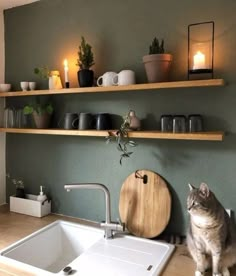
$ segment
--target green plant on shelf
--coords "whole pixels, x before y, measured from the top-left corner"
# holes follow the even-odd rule
[[[34,73],[40,77],[42,79],[48,79],[50,75],[50,71],[48,67],[46,66],[42,66],[44,67],[38,67],[34,68]]]
[[[54,110],[52,104],[48,103],[49,104],[34,103],[36,104],[29,104],[24,106],[23,111],[24,115],[28,115],[33,114],[34,110],[38,115],[42,115],[45,114],[45,113],[50,115],[52,114]]]
[[[81,43],[79,47],[78,55],[79,57],[77,61],[77,65],[79,66],[81,70],[84,69],[88,69],[94,65],[94,56],[93,54],[91,45],[87,43],[84,37],[82,35],[81,39]]]
[[[163,54],[165,52],[164,49],[164,40],[162,39],[160,44],[159,40],[155,37],[152,42],[152,43],[149,47],[149,53],[150,55],[155,54]]]

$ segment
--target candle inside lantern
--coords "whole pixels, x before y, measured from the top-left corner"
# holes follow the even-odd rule
[[[68,62],[66,58],[64,61],[64,65],[65,79],[65,83],[68,83],[69,82],[68,77],[68,70],[69,72]]]
[[[205,69],[206,67],[205,59],[205,55],[200,51],[196,51],[198,52],[194,55],[193,62],[193,70],[201,69]]]

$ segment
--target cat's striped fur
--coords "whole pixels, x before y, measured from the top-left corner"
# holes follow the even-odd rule
[[[203,276],[205,271],[209,268],[212,268],[213,274],[215,276],[231,276],[228,268],[236,263],[236,230],[232,220],[227,213],[212,191],[211,192],[206,183],[202,183],[198,189],[189,184],[190,192],[187,201],[187,206],[190,217],[189,227],[187,235],[187,242],[188,248],[197,266],[195,276]]]

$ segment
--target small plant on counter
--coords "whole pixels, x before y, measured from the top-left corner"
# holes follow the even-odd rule
[[[94,56],[93,54],[91,45],[87,43],[84,37],[82,35],[81,40],[81,44],[80,44],[78,53],[79,59],[77,60],[77,64],[80,68],[81,70],[84,69],[89,69],[95,64],[94,61]]]
[[[133,147],[137,146],[137,143],[129,139],[128,134],[128,133],[130,130],[130,118],[127,113],[127,115],[123,118],[123,121],[120,127],[115,134],[115,137],[113,134],[109,133],[109,136],[106,137],[106,143],[110,143],[112,141],[116,141],[117,145],[117,149],[121,152],[120,159],[120,165],[122,165],[122,162],[123,158],[128,158],[132,155],[133,151],[131,151],[130,152],[129,147]]]
[[[160,44],[159,41],[156,37],[155,37],[152,42],[152,43],[149,47],[149,55],[156,54],[163,54],[164,52],[164,42],[163,38]]]
[[[16,188],[16,192],[15,196],[21,198],[25,198],[24,183],[22,179],[20,178],[21,179],[12,178],[11,179],[10,174],[5,175],[10,179],[12,184],[14,184]]]

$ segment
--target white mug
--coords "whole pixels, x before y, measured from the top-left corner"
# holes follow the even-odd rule
[[[29,87],[31,91],[36,89],[36,82],[29,82]]]
[[[135,78],[135,72],[131,70],[123,70],[117,74],[113,77],[113,85],[129,85],[134,84],[136,83]]]
[[[112,86],[113,84],[113,77],[117,75],[117,73],[113,72],[107,72],[105,73],[97,79],[97,85],[100,86]]]
[[[21,89],[24,91],[27,91],[29,87],[29,82],[27,81],[24,81],[20,82]]]

